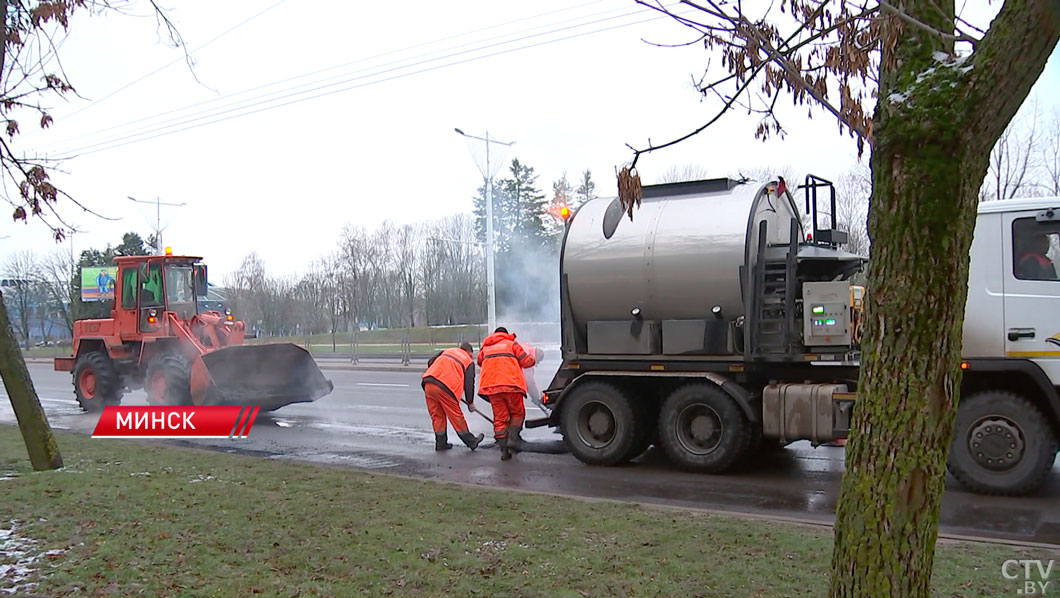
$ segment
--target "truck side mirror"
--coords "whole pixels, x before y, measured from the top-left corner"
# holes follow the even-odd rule
[[[196,297],[205,297],[208,291],[207,276],[207,267],[204,265],[196,265],[193,269],[193,280],[194,292]]]

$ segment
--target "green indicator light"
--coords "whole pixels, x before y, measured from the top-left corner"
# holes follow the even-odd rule
[[[825,325],[829,326],[833,326],[837,323],[835,319],[828,319],[824,321]]]
[[[812,313],[817,314],[823,314],[825,310],[824,306],[813,306],[812,311]]]

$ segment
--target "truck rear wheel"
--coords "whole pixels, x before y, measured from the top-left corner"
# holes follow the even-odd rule
[[[960,401],[947,467],[953,476],[966,487],[977,493],[1001,495],[1023,495],[1034,491],[1042,484],[1052,468],[1057,453],[1058,441],[1042,411],[1026,398],[1009,392],[992,390],[975,393]]]
[[[629,398],[621,389],[611,384],[593,381],[579,384],[563,402],[561,424],[566,443],[572,454],[583,462],[596,465],[614,465],[630,460],[636,439],[635,411]]]
[[[671,460],[682,468],[693,471],[712,473],[720,473],[730,468],[747,453],[752,439],[751,424],[734,400],[713,384],[695,383],[680,387],[665,400],[661,408],[659,418],[659,443]]]
[[[178,406],[191,405],[190,376],[190,370],[188,362],[182,355],[170,353],[157,356],[151,362],[148,367],[145,383],[149,404],[157,406]]]
[[[87,412],[101,412],[106,405],[119,405],[122,395],[119,376],[113,363],[109,357],[100,351],[89,351],[81,354],[76,360],[73,373],[73,381],[75,398],[82,409]]]

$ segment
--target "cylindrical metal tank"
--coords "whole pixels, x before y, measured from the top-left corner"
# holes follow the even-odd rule
[[[751,182],[739,185],[722,179],[695,187],[672,185],[645,188],[645,198],[631,220],[623,213],[616,198],[598,198],[585,203],[573,217],[566,235],[562,257],[562,272],[566,277],[571,309],[577,327],[594,320],[630,320],[633,308],[640,308],[644,320],[710,319],[712,306],[721,306],[723,317],[730,320],[744,313],[739,269],[745,264],[748,237],[756,248],[758,220],[770,219],[770,241],[786,241],[792,216],[797,212],[789,197],[779,198],[765,191],[765,184]]]

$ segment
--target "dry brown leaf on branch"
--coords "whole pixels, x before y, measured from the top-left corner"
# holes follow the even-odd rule
[[[639,207],[642,199],[642,187],[640,178],[635,168],[629,166],[625,166],[618,172],[618,178],[619,200],[623,208],[632,220],[634,207]]]

